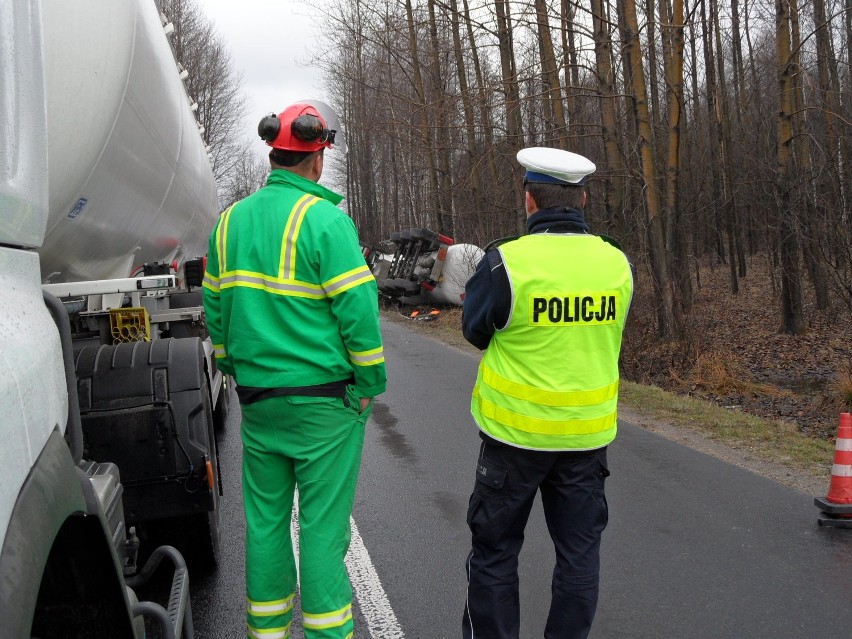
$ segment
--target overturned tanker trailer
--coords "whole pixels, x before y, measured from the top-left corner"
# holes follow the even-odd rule
[[[390,239],[384,242],[377,248],[364,248],[365,256],[377,281],[380,294],[384,298],[406,305],[461,305],[464,297],[464,287],[484,253],[482,249],[472,244],[456,244],[452,238],[426,229],[416,228],[393,233]]]

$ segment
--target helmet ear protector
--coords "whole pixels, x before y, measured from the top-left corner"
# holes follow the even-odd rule
[[[322,119],[316,115],[305,113],[294,119],[290,124],[291,132],[295,137],[304,142],[320,144],[324,146],[334,144],[336,130],[328,129]],[[274,113],[269,113],[262,118],[258,126],[258,136],[271,145],[279,135],[281,128],[281,119]]]
[[[275,113],[269,113],[260,120],[258,127],[258,134],[260,138],[269,143],[275,140],[280,130],[280,121],[278,117]]]

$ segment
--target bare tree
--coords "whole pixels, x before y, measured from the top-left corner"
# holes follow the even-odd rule
[[[801,292],[797,214],[792,205],[792,181],[793,107],[794,103],[793,76],[795,72],[792,55],[790,6],[787,0],[775,0],[776,14],[776,45],[779,106],[777,120],[777,173],[776,184],[781,233],[780,246],[781,250],[782,316],[782,326],[785,333],[798,334],[803,330],[803,316]]]
[[[241,77],[235,70],[230,54],[221,36],[217,33],[213,24],[205,15],[196,0],[155,0],[158,8],[175,27],[171,42],[176,58],[186,71],[185,85],[189,96],[197,110],[197,118],[203,129],[202,134],[209,145],[215,179],[221,184],[232,181],[231,173],[241,171],[243,138],[242,119],[244,112],[244,100]]]
[[[220,202],[226,206],[246,197],[264,185],[269,174],[269,161],[265,158],[259,158],[250,144],[245,143],[240,153],[234,160],[229,171],[219,182],[219,194]]]
[[[786,330],[801,330],[829,291],[829,301],[852,299],[852,230],[848,192],[852,170],[852,76],[848,43],[852,38],[852,0],[814,0],[797,13],[794,0],[783,0],[786,28],[778,29],[767,0],[364,0],[315,0],[316,9],[336,24],[314,62],[325,69],[343,116],[350,145],[345,185],[349,210],[362,232],[378,241],[408,227],[425,226],[452,231],[457,242],[484,243],[524,231],[517,149],[528,144],[555,144],[589,156],[601,166],[591,185],[587,211],[597,230],[615,235],[653,285],[645,292],[657,307],[661,336],[677,339],[682,317],[700,295],[699,265],[729,260],[732,291],[747,273],[748,257],[762,253],[770,263],[769,279]],[[805,268],[814,286],[801,291],[799,270]]]
[[[635,0],[620,0],[620,11],[623,19],[626,38],[625,53],[631,69],[633,114],[638,134],[637,147],[640,159],[640,167],[650,247],[650,257],[651,269],[657,303],[657,330],[661,337],[669,338],[675,335],[678,323],[676,319],[665,242],[663,212],[653,145],[653,137],[641,51]]]

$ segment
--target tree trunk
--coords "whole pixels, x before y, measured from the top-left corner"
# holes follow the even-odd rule
[[[643,181],[643,189],[650,245],[651,262],[657,306],[658,334],[664,338],[672,338],[679,323],[676,318],[670,282],[665,245],[664,224],[656,168],[654,161],[653,138],[647,98],[647,90],[642,66],[641,47],[636,13],[635,0],[620,0],[626,38],[625,45],[625,53],[631,69],[633,112],[639,136],[637,141]]]
[[[468,159],[470,175],[471,206],[467,208],[475,215],[485,210],[481,200],[481,183],[476,141],[475,120],[471,97],[467,79],[467,74],[463,57],[457,0],[450,0],[451,20],[454,54],[462,103],[463,117],[465,124]]]
[[[813,5],[815,32],[817,44],[817,64],[823,123],[825,129],[823,138],[826,160],[829,166],[829,177],[820,181],[819,189],[831,192],[834,207],[842,209],[842,203],[845,199],[846,185],[843,178],[844,157],[838,130],[843,131],[844,124],[841,118],[841,106],[840,102],[841,88],[826,15],[825,0],[814,0]],[[820,207],[827,209],[833,205],[829,203],[827,207]],[[826,218],[830,215],[826,210]]]
[[[738,276],[743,277],[746,273],[746,267],[737,212],[737,195],[731,176],[733,172],[729,150],[731,146],[731,130],[726,75],[717,0],[710,0],[717,57],[718,71],[718,81],[716,97],[716,116],[720,167],[723,178],[723,204],[725,213],[730,257],[730,277],[733,294],[739,293]]]
[[[660,0],[660,14],[667,95],[668,128],[666,162],[666,243],[670,258],[670,274],[674,287],[674,293],[681,312],[687,312],[692,306],[692,289],[688,256],[688,246],[679,197],[681,186],[681,123],[684,95],[683,78],[684,24],[684,0],[674,0],[669,14],[667,0]]]
[[[813,172],[809,138],[805,117],[806,101],[800,71],[793,75],[794,106],[793,131],[796,142],[794,152],[801,188],[796,189],[797,196],[793,203],[796,210],[804,208],[805,213],[802,219],[805,264],[815,295],[817,309],[824,310],[829,307],[827,275],[819,260],[820,250],[817,227],[815,202],[816,198],[815,179]],[[796,0],[789,0],[791,27],[792,64],[795,69],[801,69],[800,53],[801,41],[799,15]]]
[[[436,143],[435,152],[437,156],[438,172],[438,232],[452,238],[455,234],[453,212],[453,193],[450,180],[449,146],[447,121],[448,113],[445,107],[445,100],[446,92],[442,84],[441,50],[439,41],[435,5],[437,0],[428,0],[427,4],[429,21],[432,87],[433,91],[432,100],[435,115],[432,122],[436,129],[435,139]]]
[[[777,151],[776,185],[781,234],[780,240],[781,268],[782,328],[785,333],[798,334],[803,331],[803,319],[799,259],[799,242],[795,211],[791,205],[792,177],[792,153],[793,135],[792,114],[794,101],[792,76],[795,71],[791,54],[790,15],[787,0],[775,0],[776,14],[776,53],[778,86]]]
[[[702,28],[702,38],[706,73],[708,141],[710,150],[711,181],[711,202],[715,219],[724,220],[724,228],[729,231],[727,235],[730,240],[729,217],[723,214],[726,203],[724,199],[723,180],[719,159],[721,154],[718,114],[718,94],[714,46],[712,33],[714,25],[712,16],[708,19],[706,8],[706,0],[700,0],[700,4]],[[717,255],[724,264],[726,259],[722,229],[723,224],[717,224],[713,229],[716,239]],[[731,289],[733,293],[738,293],[738,284],[735,265],[732,266]],[[728,251],[732,260],[729,266],[734,263],[734,253]]]
[[[658,139],[658,132],[662,129],[661,120],[661,112],[659,94],[656,29],[656,20],[654,0],[645,0],[646,6],[646,26],[647,36],[645,46],[645,50],[648,61],[648,90],[650,101],[651,130],[654,136],[652,146],[660,155],[654,156],[658,166],[664,165],[661,153],[663,146]]]
[[[561,148],[565,148],[566,142],[565,116],[559,79],[549,21],[548,9],[545,0],[534,0],[537,18],[537,25],[539,37],[539,49],[542,72],[542,82],[544,89],[543,102],[546,106],[545,113],[549,112],[551,118],[550,131],[545,130],[545,139],[548,145],[555,145]]]
[[[580,130],[574,131],[575,124],[574,120],[577,116],[578,106],[576,95],[579,89],[579,69],[575,33],[575,26],[576,6],[568,0],[561,0],[561,18],[562,22],[561,37],[563,56],[563,66],[566,101],[566,139],[572,135],[578,136],[582,134]]]
[[[430,120],[430,111],[427,104],[426,95],[418,53],[418,47],[416,29],[413,12],[412,0],[405,0],[407,22],[409,38],[409,49],[415,88],[418,100],[419,118],[420,131],[423,138],[424,145],[427,150],[428,171],[431,190],[430,196],[431,202],[431,208],[434,213],[435,223],[438,227],[442,224],[440,217],[442,208],[439,200],[440,196],[437,162],[434,151],[435,147]]]
[[[499,181],[495,156],[493,126],[488,102],[486,98],[485,87],[478,49],[475,38],[467,0],[462,0],[465,21],[476,80],[477,92],[479,104],[479,111],[480,125],[482,129],[484,144],[484,151],[491,185],[497,185]],[[492,210],[505,207],[505,202],[494,199],[489,203],[487,199],[489,194],[493,192],[493,188],[482,191],[483,205],[488,209],[485,214],[490,214]]]
[[[510,153],[514,155],[524,144],[520,105],[520,95],[515,65],[511,25],[510,0],[494,0],[497,23],[498,48],[500,54],[503,89],[505,100],[507,139]],[[522,192],[516,187],[516,209],[518,213],[514,216],[516,232],[521,233],[525,232],[525,215],[522,210]]]
[[[698,64],[689,64],[690,74],[690,86],[692,95],[691,106],[692,127],[691,132],[685,139],[687,146],[687,156],[691,158],[698,158],[702,155],[701,126],[701,108],[700,91],[698,75]],[[696,258],[700,257],[710,250],[711,244],[715,241],[716,233],[715,229],[711,230],[711,223],[707,216],[698,216],[694,233]],[[693,199],[699,207],[705,206],[700,176],[691,171],[686,174],[689,181],[690,190],[693,194]],[[698,37],[694,18],[689,21],[690,36],[689,41],[691,61],[698,60],[697,46]],[[688,0],[685,0],[685,12],[691,14],[695,12],[697,4],[689,11]]]
[[[616,220],[622,208],[623,180],[623,169],[622,156],[618,144],[618,123],[616,109],[616,95],[612,63],[612,45],[609,21],[604,18],[604,0],[590,0],[596,63],[596,73],[598,80],[599,101],[604,151],[605,204],[608,219]]]

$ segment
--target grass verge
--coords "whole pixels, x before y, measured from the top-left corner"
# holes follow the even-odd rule
[[[658,388],[622,380],[619,395],[620,402],[644,417],[664,421],[675,426],[690,429],[739,449],[747,449],[766,459],[812,474],[824,474],[827,468],[831,467],[834,450],[834,442],[814,439],[801,434],[795,425],[783,421],[762,419],[742,412],[736,409],[727,409],[696,398],[678,395]]]

